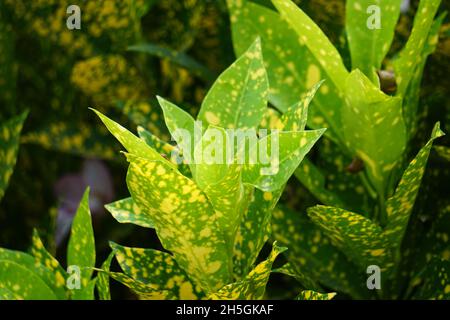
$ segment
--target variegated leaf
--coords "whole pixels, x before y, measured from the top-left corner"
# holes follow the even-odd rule
[[[26,112],[21,115],[6,122],[0,125],[0,201],[4,194],[16,163],[19,146],[20,136],[24,122],[26,118],[28,113]]]
[[[348,0],[346,3],[346,31],[352,59],[352,69],[359,69],[375,84],[379,83],[375,71],[380,69],[384,58],[389,50],[394,37],[395,28],[399,17],[401,4],[403,0]],[[376,26],[376,17],[380,18],[380,26]]]
[[[365,269],[359,268],[352,263],[340,250],[331,243],[329,237],[304,214],[279,206],[273,213],[272,225],[273,233],[272,237],[282,245],[290,249],[284,254],[289,262],[291,271],[302,284],[306,288],[321,291],[323,290],[321,286],[337,291],[346,293],[358,298],[368,298],[368,292],[364,280]],[[315,284],[310,283],[312,280]]]
[[[125,274],[133,279],[145,284],[150,285],[157,290],[170,292],[170,295],[177,299],[186,300],[194,300],[202,298],[204,294],[196,285],[191,282],[186,274],[178,265],[174,258],[169,254],[161,251],[150,249],[130,248],[111,243],[112,248],[117,260]]]
[[[142,227],[149,228],[154,228],[154,224],[151,218],[151,213],[150,215],[147,211],[143,211],[140,207],[136,205],[131,197],[106,205],[105,207],[111,214],[119,223],[131,223]]]
[[[396,80],[398,88],[397,89],[397,95],[404,96],[415,70],[421,59],[418,59],[421,55],[433,23],[434,17],[441,2],[441,0],[431,0],[427,1],[420,1],[414,21],[414,25],[410,36],[405,46],[401,52],[398,59],[394,63],[395,74],[397,75]]]
[[[221,74],[212,87],[203,101],[198,118],[200,120],[210,125],[219,126],[225,128],[256,129],[261,121],[263,114],[267,107],[268,93],[268,80],[262,56],[260,39],[258,37],[247,51],[226,70]]]
[[[103,263],[101,267],[102,271],[103,270],[107,272],[99,272],[97,275],[96,280],[97,278],[96,284],[98,295],[100,300],[111,300],[110,285],[109,274],[111,262],[114,256],[114,252],[111,252],[107,258]]]
[[[30,270],[21,265],[11,261],[5,260],[0,260],[0,299],[36,300],[57,300],[57,296],[53,292],[40,277]]]
[[[315,224],[319,226],[339,249],[343,252],[363,270],[372,265],[378,265],[382,271],[391,271],[394,266],[394,257],[387,238],[383,233],[382,228],[364,216],[338,208],[322,206],[316,206],[308,209],[308,214]]]
[[[79,299],[84,298],[93,299],[93,285],[91,282],[92,270],[95,266],[95,241],[89,205],[89,187],[84,194],[72,223],[71,232],[67,250],[67,265],[80,267],[81,274],[81,289],[72,291],[72,297],[75,299]]]
[[[325,293],[325,294],[309,290],[304,290],[306,291],[302,291],[296,298],[296,300],[331,300],[335,297],[336,293]]]
[[[386,201],[386,209],[388,222],[384,230],[384,233],[392,246],[395,248],[399,248],[405,232],[419,189],[433,143],[434,140],[444,135],[444,133],[440,130],[439,123],[437,123],[434,128],[430,139],[426,145],[422,148],[406,169],[393,196]]]
[[[127,178],[128,187],[133,199],[138,206],[145,210],[158,212],[151,217],[163,246],[174,254],[174,257],[179,265],[189,276],[193,280],[200,284],[203,290],[207,292],[214,291],[229,281],[231,276],[230,263],[231,257],[226,244],[213,209],[206,196],[193,181],[185,177],[171,167],[166,162],[152,161],[134,156],[128,154],[128,159],[130,163]]]
[[[215,300],[256,300],[264,298],[265,291],[268,280],[271,273],[273,263],[279,254],[288,249],[286,248],[278,247],[275,242],[270,256],[264,261],[258,264],[249,274],[239,281],[225,286],[213,294],[209,295],[209,298]]]

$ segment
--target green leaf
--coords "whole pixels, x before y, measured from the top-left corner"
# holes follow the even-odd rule
[[[365,283],[365,269],[358,268],[336,247],[331,242],[327,234],[316,225],[304,214],[299,213],[280,206],[273,213],[272,223],[273,237],[280,244],[289,248],[285,255],[296,277],[302,284],[306,288],[321,291],[323,290],[321,286],[337,291],[346,293],[358,298],[367,298],[368,292]],[[315,282],[315,285],[311,285],[311,281]]]
[[[391,173],[392,169],[401,156],[405,149],[406,143],[406,129],[402,114],[401,99],[398,97],[392,97],[385,94],[372,84],[369,79],[362,74],[358,69],[351,73],[346,82],[346,97],[348,105],[343,110],[342,116],[343,120],[343,130],[347,147],[354,152],[354,154],[364,161],[369,177],[379,194],[384,194],[387,177]]]
[[[249,187],[244,186],[242,179],[243,164],[239,164],[236,158],[231,158],[228,153],[231,153],[228,147],[228,141],[234,138],[230,135],[222,128],[210,126],[205,132],[195,149],[196,170],[194,178],[200,189],[204,192],[215,211],[219,226],[222,230],[227,239],[227,243],[231,246],[230,251],[232,250],[235,234],[242,218],[242,213],[246,210],[249,201],[248,192]],[[209,152],[207,152],[213,148],[215,155]]]
[[[28,113],[27,111],[19,116],[12,119],[0,125],[0,201],[3,197],[16,163],[19,146],[19,140],[23,125]]]
[[[148,285],[134,279],[124,274],[115,272],[108,272],[109,276],[115,280],[121,283],[129,288],[138,296],[140,300],[161,300],[174,299],[174,298],[169,291],[164,291],[158,290],[152,285]]]
[[[73,290],[71,294],[71,299],[74,300],[94,300],[95,298],[95,291],[97,279],[95,278],[91,280],[79,290]]]
[[[312,162],[305,158],[300,164],[294,173],[297,178],[320,202],[326,205],[339,207],[343,207],[344,205],[341,199],[334,193],[326,188],[325,183],[326,185],[325,177],[318,167],[315,166]]]
[[[0,247],[0,260],[6,261],[10,261],[18,264],[25,268],[34,273],[45,282],[48,287],[51,288],[54,293],[58,299],[62,300],[66,299],[65,282],[65,278],[62,279],[58,276],[62,273],[54,272],[54,268],[49,268],[41,264],[32,256],[23,252],[4,249]]]
[[[97,279],[96,284],[98,295],[100,300],[111,300],[109,274],[111,262],[114,256],[114,252],[111,252],[107,258],[103,263],[101,267],[102,271],[103,270],[107,272],[99,272],[97,275]]]
[[[417,130],[418,111],[420,96],[420,88],[422,83],[423,75],[428,56],[432,54],[436,49],[438,42],[440,28],[446,16],[446,12],[444,12],[435,20],[431,28],[425,45],[420,56],[418,58],[419,61],[405,93],[403,107],[403,114],[410,138],[413,137]]]
[[[213,73],[206,67],[185,53],[174,50],[169,49],[155,44],[149,43],[144,43],[135,45],[128,47],[129,51],[141,52],[164,59],[166,59],[180,66],[185,68],[200,78],[208,82],[212,82],[215,77]]]
[[[193,160],[194,148],[200,138],[201,140],[202,128],[198,121],[197,123],[191,115],[174,104],[158,96],[159,103],[163,110],[166,125],[173,138],[177,143],[178,148],[180,148],[184,158],[191,168],[193,174],[195,171],[195,164]]]
[[[277,273],[283,274],[294,278],[300,283],[301,283],[303,287],[312,289],[316,289],[316,288],[320,290],[320,286],[310,277],[299,271],[299,268],[294,268],[290,263],[286,263],[286,264],[279,268],[272,271],[272,272]]]
[[[62,289],[66,289],[66,282],[67,274],[58,261],[47,251],[42,242],[38,234],[37,230],[33,230],[32,240],[31,253],[34,257],[37,271],[40,265],[51,271],[53,273],[53,277],[51,278],[47,276],[41,276],[44,280],[53,283],[52,287],[56,287],[55,291],[58,296],[66,296],[62,294]]]
[[[222,73],[213,85],[203,101],[198,117],[198,119],[208,124],[225,128],[235,128],[244,129],[257,128],[267,107],[268,93],[268,80],[262,57],[260,38],[257,38],[248,50],[226,70]]]
[[[272,270],[272,266],[275,260],[280,253],[284,252],[287,248],[277,246],[276,241],[273,245],[272,251],[268,259],[257,265],[246,277],[239,281],[225,286],[213,294],[209,295],[209,298],[215,300],[256,300],[263,299],[267,283]]]
[[[106,205],[105,207],[119,223],[131,223],[142,227],[149,228],[154,228],[154,224],[151,218],[151,214],[143,210],[138,206],[134,202],[132,198],[128,198]]]
[[[395,70],[397,85],[397,95],[404,96],[416,68],[420,63],[422,59],[418,59],[421,55],[427,39],[433,24],[433,19],[441,2],[440,0],[430,0],[428,1],[421,1],[415,17],[412,32],[405,46],[402,50],[397,60],[394,61],[394,70]],[[438,41],[434,37],[433,41]]]
[[[151,217],[154,223],[158,235],[164,247],[173,253],[175,259],[179,265],[189,276],[192,280],[201,285],[202,289],[207,292],[214,291],[228,282],[231,274],[230,259],[225,241],[221,232],[216,215],[206,196],[195,183],[170,167],[166,162],[151,161],[128,154],[130,165],[128,172],[127,181],[129,190],[135,203],[144,210],[151,212],[157,210],[158,212]]]
[[[304,290],[306,291],[302,291],[296,298],[296,300],[331,300],[335,297],[336,293],[327,293],[325,294],[309,290]]]
[[[281,17],[286,20],[315,57],[338,89],[343,91],[344,87],[343,86],[348,75],[348,71],[345,67],[340,54],[323,32],[307,15],[290,0],[271,0],[280,13]]]
[[[245,182],[254,186],[263,191],[274,191],[279,189],[285,184],[295,171],[305,156],[311,149],[325,131],[325,129],[320,130],[275,132],[262,138],[258,141],[258,150],[265,152],[272,150],[278,151],[278,155],[272,153],[267,158],[271,162],[267,164],[259,163],[246,165],[243,178]]]
[[[162,156],[150,147],[142,140],[137,137],[126,129],[117,123],[113,121],[99,112],[93,109],[90,109],[95,112],[108,129],[125,148],[129,152],[149,160],[166,161]]]
[[[399,17],[402,0],[348,0],[346,3],[346,31],[352,59],[352,69],[359,69],[377,85],[378,79],[375,71],[381,69],[383,60],[388,52],[394,37],[395,29]],[[379,12],[380,24],[379,28],[369,28],[369,20],[375,13],[371,10],[374,6]]]
[[[156,290],[165,291],[170,292],[171,296],[175,297],[182,300],[194,300],[202,298],[204,295],[189,279],[185,272],[180,268],[174,258],[169,254],[156,250],[124,247],[114,243],[110,243],[117,260],[125,274],[133,279],[150,286]]]
[[[7,298],[11,298],[23,300],[57,300],[57,298],[53,291],[49,288],[43,280],[33,272],[26,268],[14,262],[10,261],[0,260],[0,288],[6,296]]]
[[[186,176],[190,176],[191,174],[188,164],[186,160],[181,158],[182,155],[180,150],[176,147],[163,141],[156,136],[152,134],[148,131],[141,127],[138,127],[138,133],[140,138],[144,140],[147,144],[166,158],[175,165],[176,165],[178,169],[182,174]]]
[[[0,301],[3,300],[22,300],[22,298],[18,293],[14,293],[14,292],[5,288],[0,288]]]
[[[309,91],[304,94],[299,102],[295,105],[291,107],[282,115],[281,119],[282,127],[278,129],[289,131],[304,131],[307,123],[308,113],[308,109],[311,102],[324,81],[323,80],[313,86]]]
[[[424,270],[417,277],[415,281],[421,280],[425,282],[420,286],[420,287],[418,292],[414,295],[414,299],[450,300],[450,261],[443,260],[435,257],[429,262]]]
[[[394,266],[393,252],[388,245],[388,239],[382,232],[382,228],[365,217],[361,215],[338,208],[322,206],[316,206],[308,209],[308,214],[312,221],[321,228],[337,247],[361,268],[361,270],[365,270],[369,265],[378,265],[382,271],[390,271]]]
[[[84,194],[79,207],[72,223],[71,233],[67,250],[67,266],[78,266],[81,270],[81,290],[75,290],[74,295],[84,295],[84,293],[93,292],[92,287],[91,278],[95,264],[95,241],[89,205],[89,187]]]
[[[243,216],[236,237],[234,244],[233,269],[235,275],[243,277],[248,273],[258,257],[260,251],[270,236],[270,224],[272,216],[272,212],[280,198],[284,187],[283,188],[272,192],[264,192],[258,189],[254,189],[247,212]]]
[[[421,183],[428,159],[434,140],[444,135],[444,133],[440,130],[439,123],[437,123],[434,128],[430,139],[426,145],[422,148],[406,169],[393,196],[387,200],[386,207],[388,222],[385,228],[384,233],[393,247],[399,248],[404,235]]]
[[[305,92],[316,84],[322,79],[328,78],[318,61],[305,45],[303,41],[289,25],[279,14],[265,7],[246,0],[227,0],[232,28],[233,45],[237,55],[244,53],[257,36],[261,37],[264,60],[270,84],[269,97],[271,103],[281,111],[286,111],[288,107],[298,103],[299,99]],[[309,127],[316,129],[324,127],[328,128],[327,134],[335,139],[340,137],[340,109],[343,103],[333,82],[328,80],[317,93],[310,111],[308,122]]]

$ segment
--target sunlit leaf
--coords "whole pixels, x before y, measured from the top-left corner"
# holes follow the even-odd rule
[[[74,297],[82,296],[85,297],[89,296],[88,292],[93,294],[93,288],[90,282],[92,274],[92,270],[95,266],[95,241],[89,205],[89,187],[84,194],[79,207],[72,223],[71,232],[67,252],[67,262],[68,266],[76,266],[80,268],[81,274],[81,282],[82,288],[73,292]]]
[[[96,284],[98,295],[100,300],[111,300],[110,285],[109,276],[108,272],[110,271],[110,265],[112,260],[114,256],[114,252],[111,252],[109,256],[107,258],[103,263],[101,267],[102,271],[103,270],[107,272],[99,272],[97,275],[97,279]]]
[[[388,222],[385,228],[385,234],[393,246],[397,248],[399,247],[403,238],[418,192],[432,146],[434,140],[444,135],[444,133],[440,130],[439,123],[437,123],[434,128],[430,139],[426,145],[422,148],[406,169],[400,182],[393,196],[387,200],[386,207]]]
[[[279,247],[274,242],[272,251],[269,257],[264,261],[260,263],[247,275],[243,279],[239,281],[225,286],[213,294],[209,295],[209,298],[215,300],[256,300],[264,298],[265,291],[268,280],[271,273],[273,263],[279,254],[288,249],[287,248]]]
[[[208,124],[225,128],[237,128],[242,129],[257,128],[267,107],[268,91],[268,81],[261,50],[261,43],[258,37],[248,50],[225,71],[218,78],[211,88],[203,101],[198,118],[200,120]]]
[[[335,297],[336,293],[327,293],[325,294],[309,290],[304,290],[306,291],[302,291],[296,298],[296,300],[331,300]]]
[[[169,254],[156,250],[124,247],[114,243],[110,243],[117,260],[125,274],[137,281],[149,285],[158,290],[170,292],[172,296],[182,300],[191,300],[198,299],[204,296],[197,286],[190,281],[186,274],[178,265],[174,258]]]
[[[135,204],[132,198],[128,198],[106,205],[105,207],[119,223],[131,223],[142,227],[149,228],[154,228],[154,224],[151,218],[151,214],[150,214],[143,210]]]

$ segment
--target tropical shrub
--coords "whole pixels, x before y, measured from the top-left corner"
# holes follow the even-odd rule
[[[411,297],[414,287],[425,280],[420,275],[423,270],[400,270],[401,259],[412,249],[401,247],[433,141],[443,135],[437,123],[429,141],[411,162],[407,164],[411,151],[408,145],[417,130],[419,89],[426,60],[436,47],[439,28],[443,21],[445,13],[433,20],[441,1],[420,1],[411,35],[400,53],[386,60],[394,35],[394,31],[400,12],[401,1],[386,1],[378,3],[382,18],[383,27],[370,30],[366,9],[371,5],[371,1],[346,1],[346,30],[351,58],[351,73],[347,69],[340,54],[320,29],[303,11],[290,1],[274,0],[275,10],[247,1],[229,1],[235,50],[239,53],[256,33],[262,37],[264,55],[272,90],[269,99],[281,112],[285,111],[302,89],[322,78],[327,80],[313,101],[307,125],[312,128],[328,127],[326,134],[332,153],[324,151],[327,157],[334,156],[336,166],[348,165],[346,174],[323,171],[311,162],[304,161],[295,174],[302,183],[323,205],[307,209],[309,219],[294,212],[278,212],[275,216],[274,237],[291,249],[288,253],[289,266],[284,272],[295,275],[301,282],[315,280],[317,289],[323,287],[344,292],[355,297],[367,297],[371,296],[363,279],[369,266],[376,265],[381,269],[383,283],[377,296],[385,298]],[[447,298],[446,280],[449,269],[439,275],[443,284],[426,293],[416,293],[422,297]],[[293,230],[292,237],[287,236],[290,226]],[[441,218],[437,214],[435,223],[439,223]],[[339,187],[333,191],[331,185]],[[382,70],[384,66],[392,71]]]
[[[122,247],[113,243],[112,247],[125,274],[110,273],[112,277],[130,287],[141,297],[177,298],[260,299],[264,297],[264,291],[274,260],[284,249],[274,245],[269,258],[251,269],[268,237],[272,211],[279,199],[286,183],[306,154],[323,133],[324,129],[305,131],[307,108],[319,86],[315,87],[280,119],[282,133],[274,132],[258,137],[256,132],[264,121],[264,114],[268,112],[267,99],[269,87],[262,57],[259,38],[238,60],[219,76],[206,96],[196,121],[189,114],[163,98],[159,98],[168,129],[176,141],[185,161],[176,161],[173,151],[175,147],[162,141],[142,128],[139,129],[140,139],[105,116],[97,112],[106,126],[127,150],[126,158],[130,162],[126,181],[132,197],[109,205],[108,209],[119,222],[135,223],[141,226],[155,228],[162,245],[174,255],[158,251]],[[246,155],[251,148],[251,141],[234,143],[235,138],[229,130],[242,130],[254,138],[260,153],[264,145],[272,146],[279,143],[279,155],[269,165],[276,165],[277,169],[269,168],[270,174],[265,176],[263,164],[259,161],[254,162]],[[231,161],[227,161],[229,140],[233,141]],[[184,130],[188,135],[181,135],[179,130]]]
[[[295,298],[299,300],[343,298],[364,299],[450,299],[449,198],[446,189],[450,175],[448,139],[442,138],[448,127],[449,111],[446,78],[449,30],[445,11],[437,15],[441,0],[406,1],[322,0],[306,3],[296,0],[151,1],[139,0],[90,2],[36,1],[28,7],[21,1],[4,0],[0,5],[0,198],[0,246],[17,249],[0,249],[0,299],[111,299],[111,295],[149,299],[236,299]],[[44,211],[25,224],[37,225],[28,254],[19,250],[14,223],[33,215],[44,207]],[[82,30],[69,31],[63,22],[68,4],[79,4],[84,15]],[[54,227],[65,209],[73,222],[66,250]],[[104,206],[118,223],[96,225],[96,213],[114,197],[113,183],[123,199]],[[82,161],[97,164],[81,174],[59,176]],[[115,177],[110,180],[108,167],[90,157],[107,159]],[[92,106],[104,125],[100,127],[86,107]],[[107,130],[126,150],[121,157]],[[239,58],[222,72],[231,61],[231,45]],[[59,203],[47,195],[54,184]],[[80,197],[87,184],[92,184],[90,202],[88,190]],[[137,126],[137,136],[124,128]],[[126,185],[121,173],[127,166]],[[229,43],[228,17],[232,33]]]

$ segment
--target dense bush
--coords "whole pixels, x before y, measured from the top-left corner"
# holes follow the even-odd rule
[[[66,8],[77,1],[1,1],[0,6],[0,200],[0,246],[11,249],[0,249],[0,299],[104,299],[132,297],[143,299],[253,299],[274,298],[321,299],[450,299],[450,200],[448,192],[450,150],[444,134],[449,128],[448,60],[450,54],[448,21],[440,0],[405,1],[395,0],[373,2],[364,0],[318,1],[298,5],[290,0],[164,1],[139,0],[90,2],[78,1],[83,16],[81,31],[66,28]],[[252,142],[265,162],[251,158]],[[126,148],[123,155],[107,130]],[[123,127],[137,128],[137,136]],[[245,135],[240,145],[236,132]],[[382,27],[377,26],[377,9]],[[103,206],[119,224],[112,221]]]

